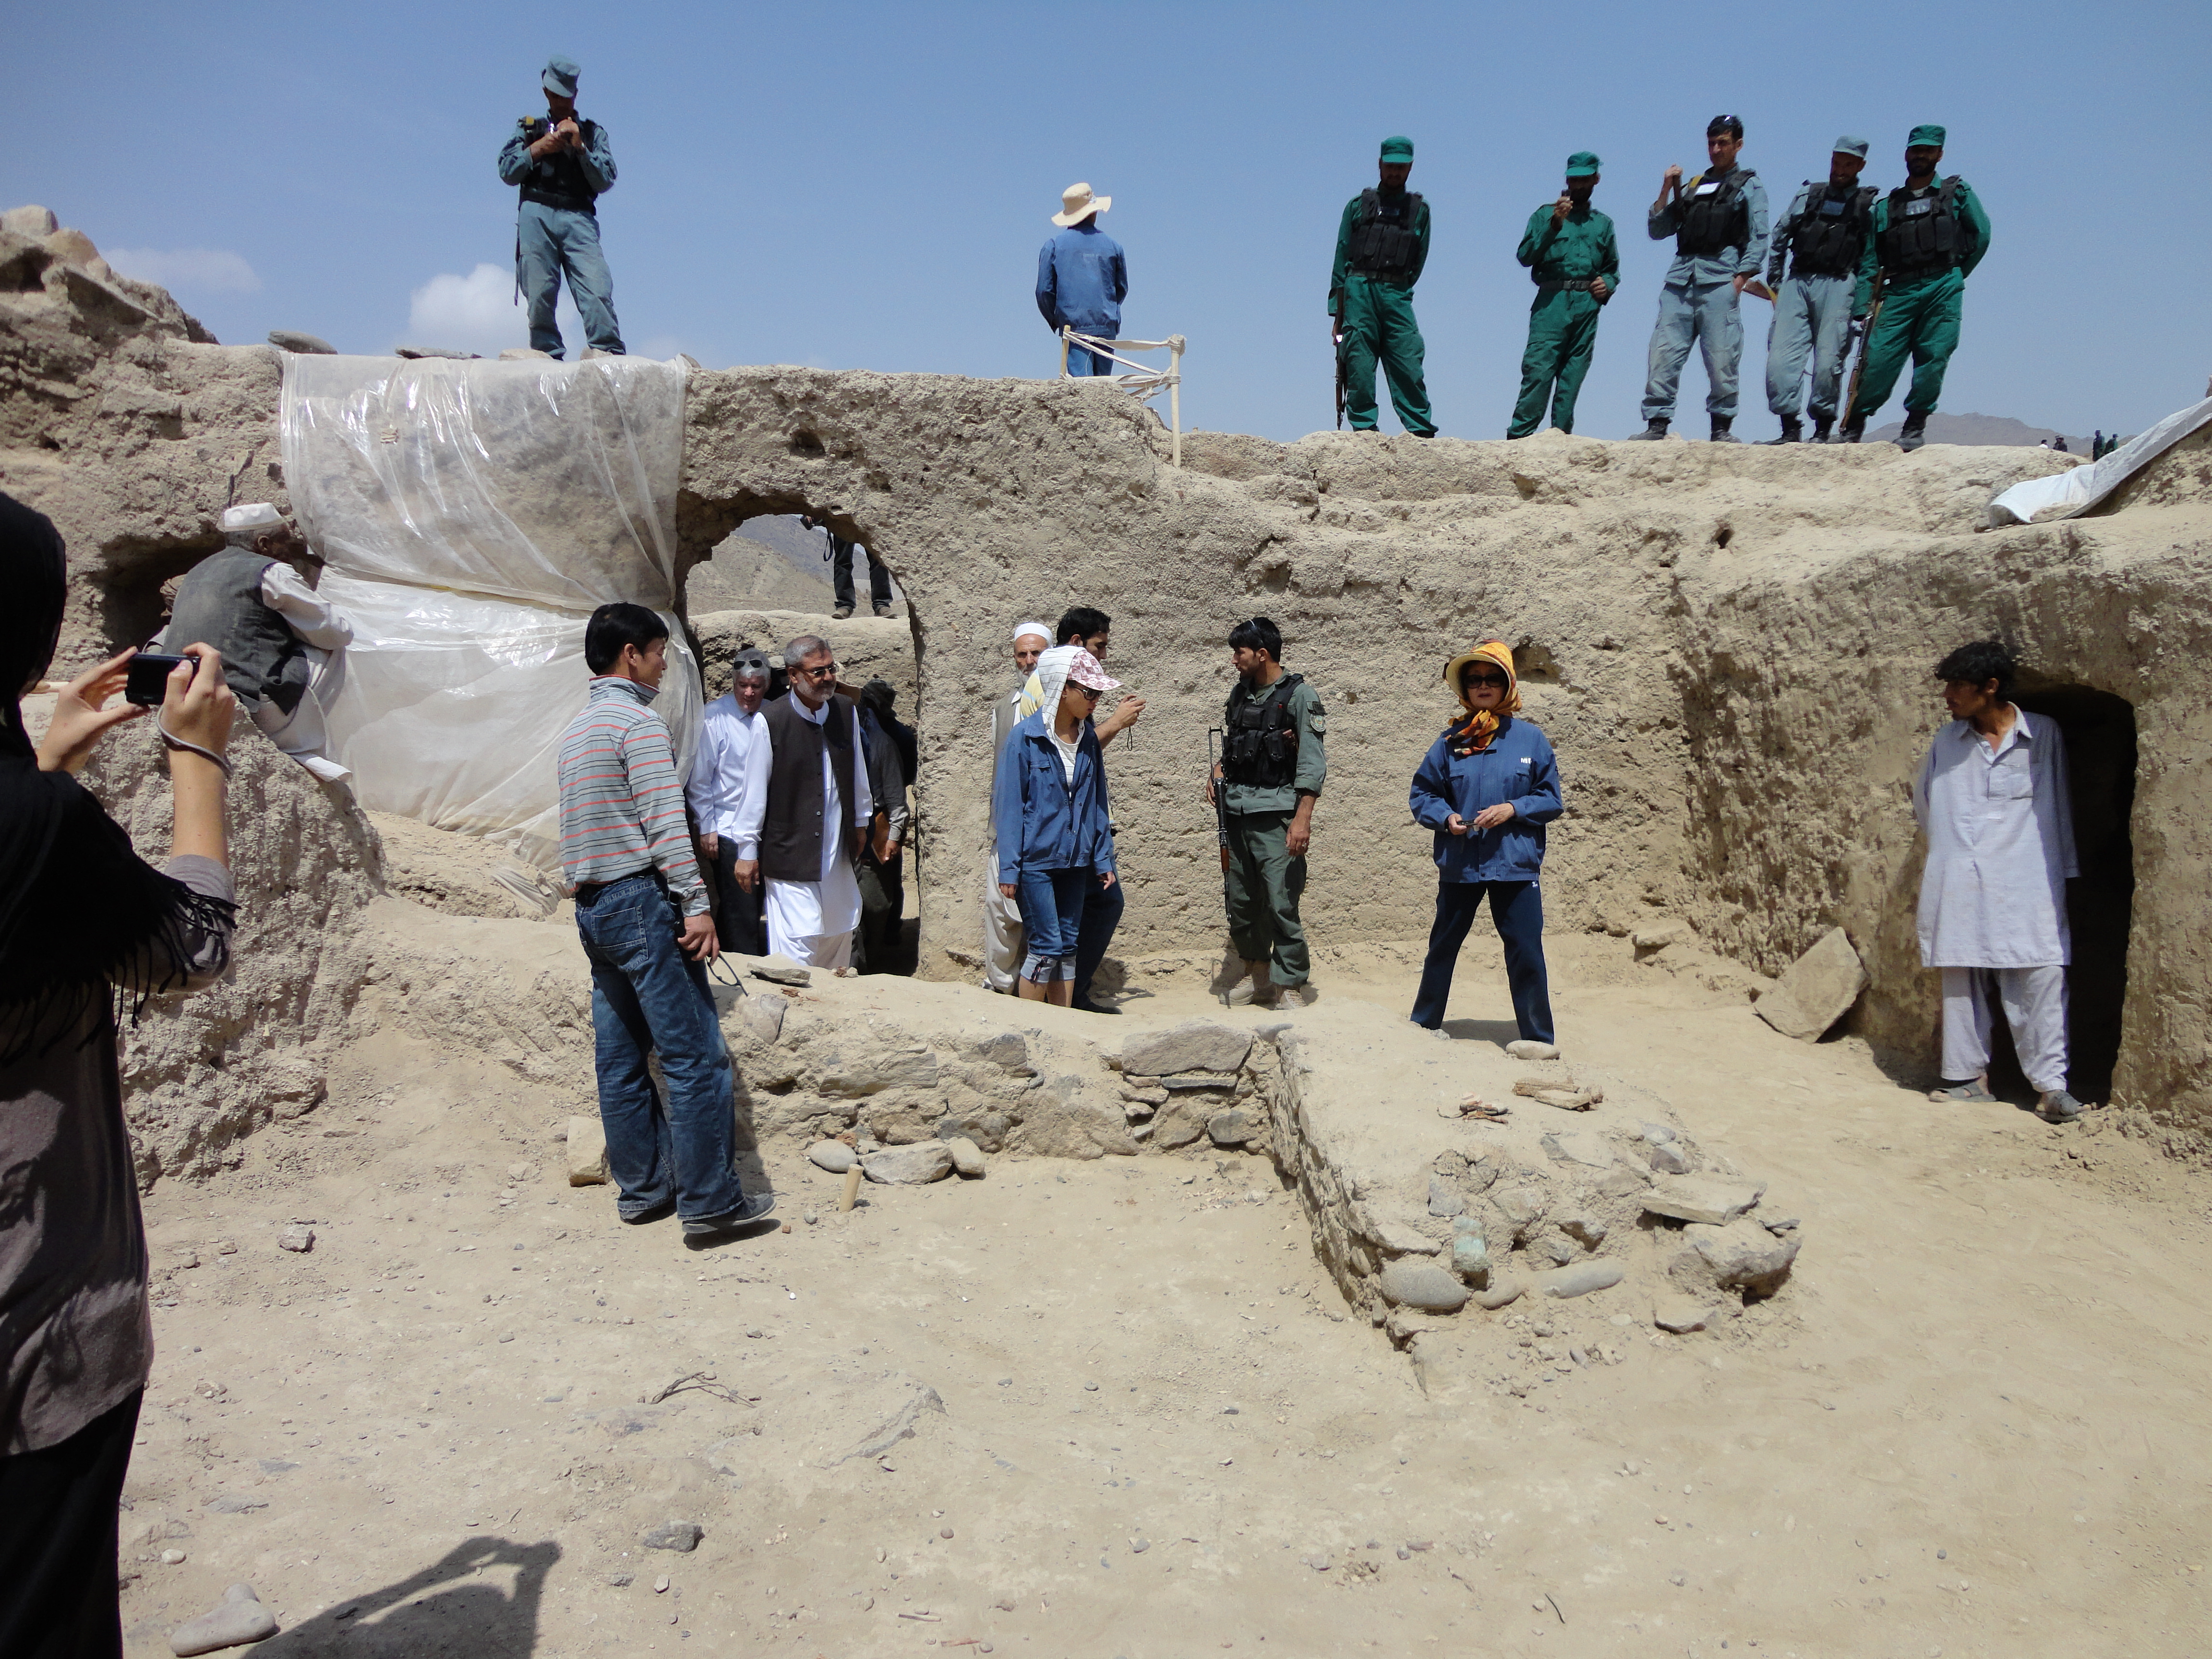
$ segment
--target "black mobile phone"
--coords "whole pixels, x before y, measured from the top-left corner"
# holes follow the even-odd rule
[[[190,653],[181,655],[142,651],[131,659],[128,665],[125,697],[127,703],[146,707],[160,707],[165,700],[168,676],[180,665],[189,663],[197,665],[197,659]]]

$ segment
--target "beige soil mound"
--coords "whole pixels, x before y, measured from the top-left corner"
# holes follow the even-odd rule
[[[1567,1055],[1666,1105],[1708,1152],[1766,1172],[1813,1240],[1784,1291],[1699,1334],[1667,1336],[1620,1293],[1462,1316],[1486,1363],[1449,1406],[1337,1292],[1302,1210],[1263,1158],[1206,1151],[1083,1162],[995,1156],[981,1180],[866,1188],[859,1210],[836,1212],[838,1182],[777,1139],[763,1152],[791,1230],[690,1253],[670,1223],[622,1227],[606,1187],[569,1188],[556,1132],[589,1078],[532,1082],[514,1055],[430,1044],[391,1018],[338,1055],[325,1108],[249,1142],[243,1170],[210,1188],[165,1183],[149,1199],[161,1352],[127,1496],[125,1605],[132,1655],[166,1653],[166,1631],[246,1578],[287,1626],[270,1654],[924,1651],[1184,1655],[1202,1651],[1719,1652],[2056,1655],[2202,1652],[2203,1345],[2212,1330],[2203,1209],[2168,1164],[2110,1134],[2057,1133],[2012,1107],[1942,1110],[1888,1084],[1856,1041],[1806,1046],[1772,1033],[1729,987],[1634,963],[1619,941],[1555,939],[1555,991]],[[1196,966],[1137,974],[1121,1021],[1027,1010],[1037,1046],[1108,1041],[1217,1011]],[[1332,1016],[1392,1033],[1412,990],[1407,952],[1376,946],[1323,963]],[[1012,1005],[965,988],[863,980],[783,998],[796,1022],[927,994],[1003,1024]],[[1463,967],[1455,1053],[1479,1062],[1509,1011],[1487,947]],[[386,950],[489,926],[386,902],[376,913]],[[1376,1066],[1360,1112],[1436,1120],[1397,1069]],[[668,1522],[702,1528],[689,1554],[643,1547]],[[275,1245],[300,1220],[318,1235],[306,1255]]]

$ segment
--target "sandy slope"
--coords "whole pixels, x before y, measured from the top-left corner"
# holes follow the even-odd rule
[[[771,1148],[791,1231],[688,1254],[671,1225],[619,1227],[607,1189],[561,1185],[551,1106],[480,1060],[380,1034],[347,1053],[322,1111],[253,1139],[242,1172],[204,1187],[165,1182],[149,1201],[156,1265],[199,1258],[172,1276],[125,1528],[131,1653],[165,1653],[167,1629],[247,1577],[288,1626],[269,1654],[708,1652],[1101,1654],[1464,1652],[2079,1655],[2203,1651],[2205,1216],[2176,1170],[2110,1135],[2050,1130],[2012,1108],[1943,1112],[1889,1084],[1854,1042],[1803,1047],[1771,1034],[1735,999],[1622,960],[1609,940],[1556,942],[1561,1030],[1573,1053],[1670,1099],[1700,1141],[1765,1173],[1808,1238],[1791,1288],[1717,1334],[1670,1339],[1607,1297],[1492,1316],[1493,1384],[1451,1410],[1427,1401],[1411,1364],[1343,1307],[1313,1260],[1304,1221],[1261,1160],[1206,1156],[994,1163],[982,1182],[869,1192],[862,1209],[835,1214],[836,1179]],[[1328,963],[1330,994],[1399,1015],[1411,990],[1403,952],[1370,948]],[[1489,947],[1472,951],[1455,1014],[1487,1024],[1507,1012]],[[640,1534],[673,1518],[704,1527],[696,1553],[643,1551]],[[1149,988],[1158,1011],[1204,1006],[1196,973]],[[279,1253],[274,1236],[293,1217],[315,1219],[312,1255]],[[1429,1110],[1377,1077],[1374,1110]],[[700,1370],[720,1386],[639,1401]]]

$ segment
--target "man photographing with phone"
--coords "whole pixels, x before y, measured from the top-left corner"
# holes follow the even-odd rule
[[[269,503],[251,503],[227,508],[220,520],[229,545],[194,566],[180,582],[161,647],[166,653],[180,653],[188,643],[205,641],[220,652],[224,675],[240,703],[275,745],[325,781],[343,782],[350,770],[324,755],[326,739],[323,708],[316,690],[332,657],[353,640],[351,624],[309,585],[306,573],[316,562],[297,530]]]

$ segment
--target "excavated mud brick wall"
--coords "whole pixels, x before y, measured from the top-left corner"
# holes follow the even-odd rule
[[[2207,1128],[2208,879],[2197,772],[2212,750],[2199,672],[2212,516],[2203,447],[2179,453],[2103,516],[1978,534],[1992,493],[2070,463],[2041,450],[1623,446],[1553,434],[1515,444],[1322,434],[1291,445],[1227,434],[1188,434],[1180,471],[1153,416],[1097,386],[764,368],[698,374],[691,381],[678,533],[690,560],[757,514],[811,512],[879,551],[909,596],[917,665],[924,972],[971,973],[986,875],[988,702],[1011,684],[1011,624],[1087,602],[1115,616],[1110,668],[1150,705],[1108,757],[1129,905],[1117,953],[1218,952],[1224,944],[1212,821],[1200,793],[1206,738],[1231,680],[1224,635],[1242,617],[1270,614],[1328,706],[1330,781],[1318,815],[1305,917],[1317,942],[1421,937],[1435,877],[1405,799],[1411,771],[1453,708],[1438,674],[1451,651],[1488,635],[1516,647],[1526,708],[1559,749],[1570,811],[1553,831],[1545,892],[1552,927],[1628,932],[1668,920],[1769,974],[1839,923],[1866,956],[1875,981],[1854,1020],[1909,1066],[1931,1058],[1932,977],[1918,969],[1909,921],[1918,860],[1904,789],[1940,713],[1928,666],[1963,639],[2008,631],[2051,684],[2087,687],[2132,703],[2142,751],[2134,824],[2135,923],[2115,1093],[2191,1150]],[[286,501],[275,442],[277,353],[194,343],[187,324],[0,237],[0,486],[53,515],[70,543],[72,601],[64,663],[144,635],[160,613],[159,585],[219,544],[216,517],[231,500]],[[366,864],[337,818],[303,812],[295,848],[301,882]],[[272,1044],[319,1040],[309,998],[271,1009]],[[335,876],[325,927],[343,931],[353,876]],[[280,772],[268,788],[305,796],[312,783]]]

